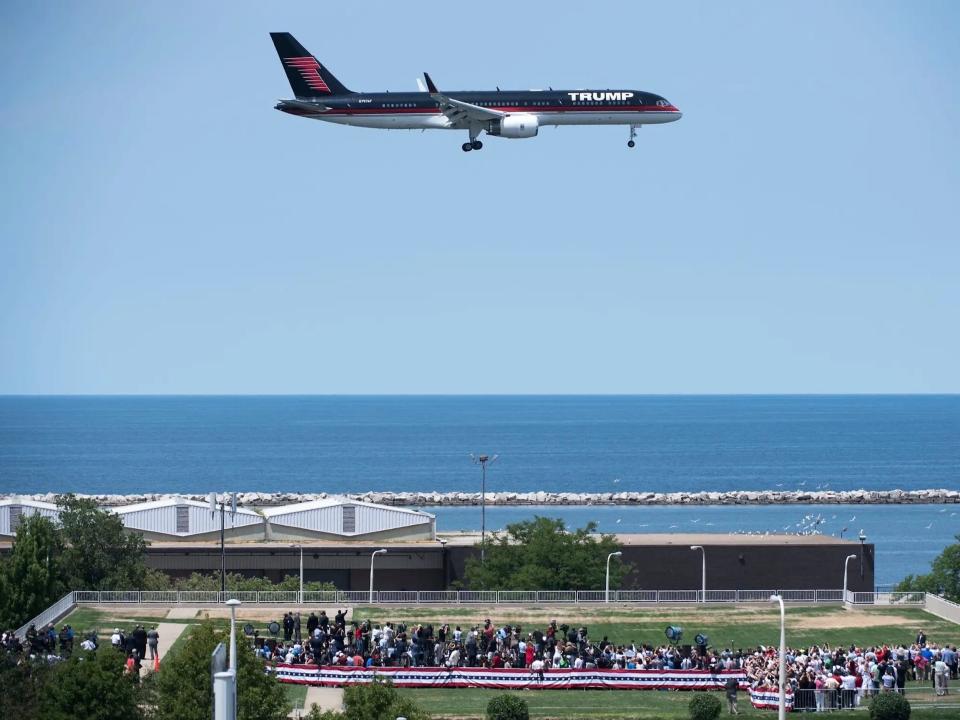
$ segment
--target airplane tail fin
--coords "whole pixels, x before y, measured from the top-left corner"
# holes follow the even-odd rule
[[[297,98],[311,98],[350,94],[352,92],[341,84],[333,74],[327,69],[296,40],[289,32],[271,33],[270,34],[286,73],[293,92]]]

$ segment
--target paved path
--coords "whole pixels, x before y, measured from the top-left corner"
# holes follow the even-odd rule
[[[161,672],[163,669],[163,663],[167,652],[174,642],[184,631],[189,625],[185,623],[174,623],[162,622],[157,625],[157,630],[159,634],[158,651],[161,663]],[[145,676],[153,671],[153,660],[149,659],[150,652],[148,647],[147,652],[147,658],[143,661],[141,669],[141,677]]]
[[[308,686],[304,709],[308,712],[315,703],[321,711],[328,710],[339,712],[343,711],[343,690],[339,688],[332,688],[312,686]]]

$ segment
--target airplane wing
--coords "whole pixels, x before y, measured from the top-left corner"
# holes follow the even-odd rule
[[[504,117],[507,113],[454,99],[440,92],[430,77],[428,73],[424,73],[424,78],[431,97],[438,102],[441,112],[455,124],[463,124],[467,125],[484,123],[490,120]]]

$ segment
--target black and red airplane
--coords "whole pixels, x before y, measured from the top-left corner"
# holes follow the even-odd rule
[[[469,131],[469,141],[462,144],[463,151],[481,150],[480,133],[507,138],[528,138],[536,136],[540,127],[548,125],[629,125],[628,147],[634,147],[636,130],[640,125],[672,122],[681,118],[682,113],[662,96],[640,90],[553,90],[440,92],[426,72],[423,81],[418,80],[421,92],[358,93],[350,91],[288,32],[270,33],[296,99],[281,100],[275,107],[283,112],[339,124],[382,129],[440,129]]]

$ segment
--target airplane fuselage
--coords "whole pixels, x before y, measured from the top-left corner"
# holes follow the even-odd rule
[[[538,125],[600,125],[613,124],[636,125],[672,122],[682,117],[680,111],[660,96],[637,90],[546,90],[542,91],[467,91],[446,93],[450,98],[511,115],[527,114],[536,116]],[[340,124],[383,129],[462,129],[464,125],[450,120],[442,111],[438,102],[427,92],[387,93],[354,93],[347,95],[316,98],[317,109],[308,109],[302,100],[295,105],[279,102],[277,109],[292,114]]]

